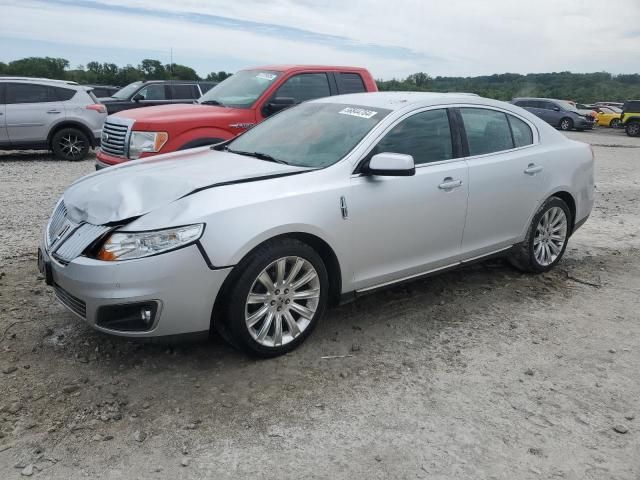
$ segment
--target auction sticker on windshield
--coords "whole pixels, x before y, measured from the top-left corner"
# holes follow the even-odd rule
[[[276,78],[277,76],[276,74],[264,72],[261,72],[256,75],[256,78],[263,79],[270,81]]]
[[[347,107],[337,113],[348,115],[369,119],[377,114],[378,112],[359,108]]]

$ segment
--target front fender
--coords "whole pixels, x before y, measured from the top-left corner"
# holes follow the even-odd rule
[[[215,138],[225,140],[233,138],[235,134],[227,130],[221,128],[201,127],[196,128],[185,131],[174,137],[170,137],[168,141],[159,153],[166,153],[176,151],[183,147],[185,145],[196,140],[207,138]]]

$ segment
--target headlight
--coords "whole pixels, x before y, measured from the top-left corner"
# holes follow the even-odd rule
[[[194,225],[186,226],[157,231],[141,232],[117,232],[108,237],[97,255],[98,260],[113,261],[135,259],[149,256],[175,249],[193,242],[199,239],[204,229],[204,224],[196,224]]]
[[[144,152],[158,152],[168,140],[168,134],[165,132],[156,132],[132,131],[131,134],[129,144],[129,158],[134,159],[139,158],[140,154]]]

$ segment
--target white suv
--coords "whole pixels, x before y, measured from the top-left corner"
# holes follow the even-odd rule
[[[57,158],[74,161],[85,159],[90,148],[99,146],[102,128],[107,115],[105,106],[98,101],[89,88],[81,86],[75,83],[57,80],[15,77],[0,77],[0,149],[5,150],[30,149],[52,150]]]

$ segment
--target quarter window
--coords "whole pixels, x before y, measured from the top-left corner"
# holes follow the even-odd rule
[[[315,73],[311,74],[299,74],[288,79],[277,91],[275,97],[286,98],[293,98],[296,103],[298,103],[313,99],[330,96],[330,90],[327,75],[324,73]]]
[[[469,148],[469,154],[472,156],[497,152],[514,148],[514,144],[506,114],[498,111],[479,108],[460,108]]]
[[[373,155],[384,152],[405,154],[412,155],[416,165],[445,160],[453,158],[452,137],[447,112],[444,108],[418,113],[402,121],[390,130],[376,146],[373,151]]]
[[[530,127],[523,121],[518,118],[511,115],[507,115],[508,119],[511,129],[515,146],[516,147],[520,147],[532,144],[533,142],[533,133]]]

